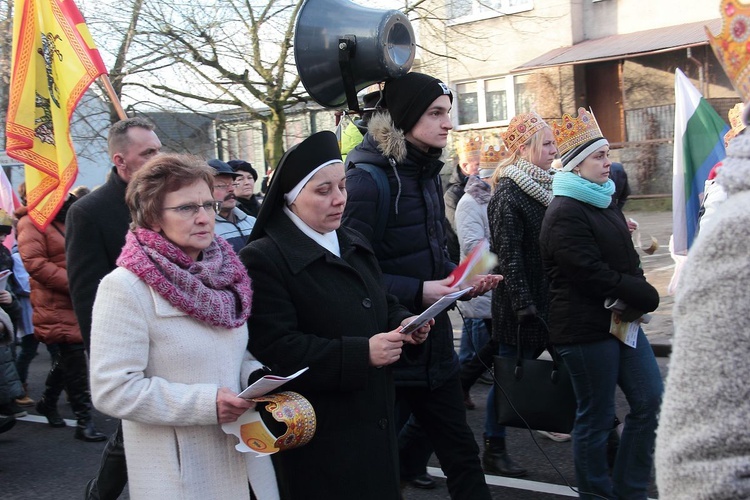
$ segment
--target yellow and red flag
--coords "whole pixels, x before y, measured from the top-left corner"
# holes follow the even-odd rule
[[[107,70],[92,39],[82,16],[72,0],[14,0],[13,50],[9,105],[6,124],[7,154],[25,164],[28,211],[31,219],[40,230],[44,230],[58,212],[77,176],[78,166],[70,135],[70,118],[81,97],[93,81]]]

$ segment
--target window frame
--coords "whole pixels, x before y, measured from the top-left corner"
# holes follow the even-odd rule
[[[514,74],[494,75],[490,77],[473,79],[454,82],[453,86],[453,90],[455,94],[455,99],[453,104],[454,110],[451,114],[454,127],[454,130],[460,131],[478,128],[507,126],[512,118],[517,114],[516,107],[516,79],[526,77],[531,73],[524,73],[522,74]],[[487,120],[486,97],[486,82],[490,80],[500,79],[505,78],[505,84],[507,119],[490,121]],[[476,83],[477,95],[478,122],[474,123],[459,124],[460,102],[460,95],[458,92],[459,85]]]
[[[482,9],[482,0],[470,0],[472,5],[471,13],[458,17],[447,19],[446,26],[452,26],[484,20],[534,10],[534,0],[520,0],[527,2],[523,5],[509,6],[508,3],[512,0],[499,0],[500,6],[498,10],[492,10],[488,8]],[[450,10],[447,14],[451,15]]]

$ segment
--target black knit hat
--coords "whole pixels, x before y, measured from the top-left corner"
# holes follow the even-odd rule
[[[439,80],[431,76],[419,73],[413,72],[392,80],[387,81],[384,89],[386,105],[396,127],[405,132],[409,132],[433,102],[442,95],[448,95],[452,104],[453,97],[449,87]]]
[[[243,160],[231,160],[226,163],[236,172],[242,171],[250,173],[254,180],[257,181],[258,175],[257,171],[252,167],[251,163],[247,162]]]
[[[300,143],[287,150],[280,160],[275,170],[267,193],[262,204],[256,221],[248,241],[253,241],[265,235],[265,227],[274,213],[281,210],[284,204],[284,194],[289,192],[311,172],[321,165],[332,160],[342,161],[337,138],[332,131],[322,131],[312,135]]]

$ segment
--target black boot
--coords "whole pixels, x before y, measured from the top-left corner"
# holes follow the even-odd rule
[[[77,420],[77,425],[74,438],[89,442],[95,442],[107,440],[107,436],[97,431],[92,421],[91,414],[92,406],[88,383],[88,370],[84,349],[61,349],[60,360],[63,364],[66,389],[70,399],[70,403]]]
[[[65,427],[66,423],[57,411],[57,403],[64,386],[64,381],[63,368],[58,359],[55,359],[45,382],[45,390],[41,399],[37,402],[36,407],[37,412],[47,418],[48,422],[51,427]]]
[[[505,442],[505,438],[487,438],[485,435],[485,448],[482,459],[483,467],[486,473],[516,478],[526,476],[527,470],[521,467],[512,460],[508,455]]]

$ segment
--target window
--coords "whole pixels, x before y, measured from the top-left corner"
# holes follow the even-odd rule
[[[447,2],[447,7],[451,21],[454,23],[469,22],[482,19],[516,13],[533,9],[533,0],[453,0]]]
[[[490,78],[456,84],[456,102],[454,102],[456,122],[459,129],[463,126],[486,125],[506,125],[512,116],[522,112],[530,111],[534,103],[534,96],[526,91],[529,75],[509,75],[507,76]]]
[[[517,76],[515,82],[515,110],[516,114],[524,113],[532,111],[533,105],[536,97],[530,92],[528,83],[529,75]]]
[[[506,79],[504,78],[485,80],[485,98],[486,120],[488,122],[508,120],[507,103]]]
[[[476,82],[457,84],[458,104],[458,121],[459,125],[477,123],[479,119],[477,93],[477,84]]]

